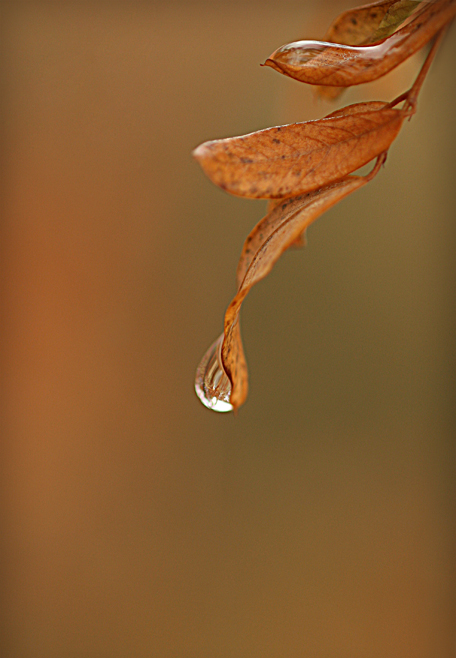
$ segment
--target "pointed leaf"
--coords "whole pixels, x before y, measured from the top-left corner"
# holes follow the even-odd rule
[[[426,7],[426,1],[421,3],[421,0],[397,0],[388,10],[384,16],[377,29],[366,39],[365,44],[372,43],[372,44],[384,39],[391,35],[418,9],[422,12]]]
[[[285,45],[274,52],[264,64],[290,77],[310,84],[346,87],[372,81],[384,75],[404,61],[422,47],[456,15],[456,0],[436,0],[428,4],[408,23],[386,39],[374,45],[352,46],[315,41],[300,41]]]
[[[350,9],[344,12],[335,19],[324,36],[323,41],[353,46],[364,45],[378,41],[392,34],[410,15],[418,7],[422,4],[420,0],[381,0],[377,2]],[[318,95],[329,100],[335,100],[343,91],[344,87],[322,86],[317,86]]]
[[[383,19],[391,6],[395,4],[399,0],[381,0],[377,2],[352,8],[339,15],[333,22],[328,29],[324,37],[324,41],[328,42],[354,46],[364,44],[379,27]]]
[[[373,101],[348,106],[320,120],[282,126],[260,131],[243,136],[207,142],[199,146],[194,152],[194,156],[210,179],[224,190],[236,195],[252,198],[287,198],[319,188],[341,178],[354,171],[388,149],[398,133],[407,113],[399,109],[393,109],[385,102]]]
[[[325,34],[324,41],[354,46],[374,43],[391,35],[418,7],[425,8],[429,0],[379,0],[381,1],[352,8],[339,15],[333,22]]]
[[[379,158],[373,170],[365,177],[349,176],[319,190],[288,199],[281,204],[277,204],[272,210],[252,231],[245,242],[237,270],[238,291],[226,311],[224,327],[224,338],[221,350],[221,357],[224,370],[231,384],[231,394],[229,400],[234,409],[240,406],[245,400],[248,392],[247,373],[239,326],[239,315],[242,303],[251,288],[268,274],[283,252],[299,238],[311,223],[332,206],[357,189],[363,186],[375,176],[385,159],[386,155]]]

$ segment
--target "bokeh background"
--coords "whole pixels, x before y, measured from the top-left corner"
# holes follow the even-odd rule
[[[311,89],[258,66],[278,46],[295,39],[319,37],[348,2],[141,2],[11,1],[1,4],[2,220],[1,224],[4,414],[1,448],[2,526],[2,655],[6,658],[281,658],[451,658],[455,644],[454,460],[455,416],[455,100],[456,33],[449,33],[422,91],[417,115],[405,125],[376,181],[328,212],[308,232],[308,247],[287,252],[267,279],[252,290],[243,308],[243,332],[252,391],[237,417],[207,411],[193,392],[194,371],[203,353],[221,331],[224,311],[234,292],[234,273],[244,238],[265,212],[265,203],[231,198],[207,181],[189,153],[200,142],[290,122],[316,118],[336,108],[315,100]],[[390,100],[409,87],[424,56],[421,52],[383,80],[347,92],[336,107],[366,99]]]

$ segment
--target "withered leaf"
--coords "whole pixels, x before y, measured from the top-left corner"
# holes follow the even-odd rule
[[[283,252],[299,239],[308,226],[333,205],[364,185],[373,178],[386,158],[386,154],[382,154],[371,172],[366,176],[350,176],[315,191],[288,199],[276,204],[251,232],[244,245],[237,270],[238,290],[225,314],[224,333],[208,351],[198,369],[197,380],[197,391],[199,396],[209,398],[203,401],[207,406],[215,408],[217,399],[224,401],[225,406],[224,411],[228,410],[226,402],[235,410],[244,403],[248,392],[247,370],[240,332],[239,315],[242,303],[251,288],[268,274]]]
[[[323,40],[327,42],[356,46],[374,43],[391,35],[420,5],[424,8],[427,3],[420,0],[379,0],[381,1],[352,8],[342,13],[336,18],[328,29]]]
[[[323,41],[353,46],[364,45],[378,41],[389,36],[418,8],[422,5],[421,0],[381,0],[377,2],[349,9],[338,16],[333,22],[324,36]],[[344,87],[318,86],[317,91],[320,96],[330,100],[337,98],[343,91]]]
[[[326,185],[351,173],[388,149],[398,133],[407,113],[400,109],[394,109],[384,102],[372,101],[348,106],[319,120],[270,128],[243,136],[206,142],[199,146],[193,154],[211,181],[229,193],[243,197],[278,199],[302,194]]]
[[[374,80],[386,74],[422,47],[456,15],[456,0],[436,0],[431,3],[425,3],[422,11],[403,27],[387,38],[373,45],[353,46],[316,41],[300,41],[285,45],[278,49],[266,60],[265,64],[290,77],[314,85],[325,85],[343,87],[360,84]]]
[[[230,401],[233,407],[237,408],[244,402],[247,395],[247,383],[242,376],[246,369],[239,327],[239,315],[242,303],[252,286],[262,279],[268,274],[283,252],[299,238],[311,223],[333,205],[364,185],[376,175],[384,158],[381,157],[368,177],[349,176],[333,184],[312,192],[285,200],[282,204],[278,204],[252,231],[245,242],[237,270],[238,291],[225,313],[224,339],[221,352],[223,365],[232,387]]]
[[[387,11],[378,27],[366,40],[364,45],[371,43],[372,44],[384,39],[394,33],[417,9],[421,12],[425,9],[427,0],[422,1],[420,0],[397,0]]]
[[[343,12],[332,22],[325,35],[323,40],[327,42],[356,46],[365,44],[379,27],[383,19],[392,5],[396,4],[398,0],[381,0],[377,2],[352,8]]]

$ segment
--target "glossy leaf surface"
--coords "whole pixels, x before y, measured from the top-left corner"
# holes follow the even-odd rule
[[[207,142],[199,146],[194,152],[194,156],[210,179],[227,192],[243,197],[278,199],[309,192],[341,178],[354,171],[388,149],[398,133],[407,113],[399,109],[393,109],[383,102],[373,101],[349,106],[320,120],[271,128],[243,136]]]
[[[324,85],[345,87],[360,84],[374,80],[386,74],[422,47],[456,15],[456,0],[435,0],[435,2],[423,4],[423,11],[419,12],[410,22],[389,37],[374,45],[352,46],[315,41],[300,41],[285,45],[277,50],[266,60],[265,64],[290,77],[314,85]]]
[[[377,2],[350,9],[344,12],[335,19],[324,36],[323,41],[353,46],[364,45],[378,41],[389,36],[415,11],[423,8],[423,3],[418,0],[381,0]],[[317,91],[320,96],[329,100],[335,100],[343,91],[344,87],[318,86]]]

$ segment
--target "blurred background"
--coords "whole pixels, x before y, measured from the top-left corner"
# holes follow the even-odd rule
[[[455,414],[455,100],[456,33],[449,33],[423,88],[416,117],[405,124],[383,170],[372,183],[335,207],[309,229],[306,249],[287,252],[270,275],[251,292],[242,309],[243,336],[250,372],[250,396],[237,416],[212,413],[201,405],[193,390],[194,371],[202,355],[222,330],[224,311],[235,291],[234,274],[244,238],[265,212],[265,203],[232,198],[210,184],[190,155],[201,141],[319,117],[343,105],[369,99],[390,100],[410,86],[425,53],[419,53],[381,81],[348,91],[335,106],[315,100],[312,90],[259,65],[279,45],[301,38],[320,38],[336,15],[354,2],[217,2],[49,2],[4,2],[1,7],[2,162],[3,427],[1,447],[3,605],[1,655],[7,658],[248,658],[451,658],[455,644],[454,462]]]

